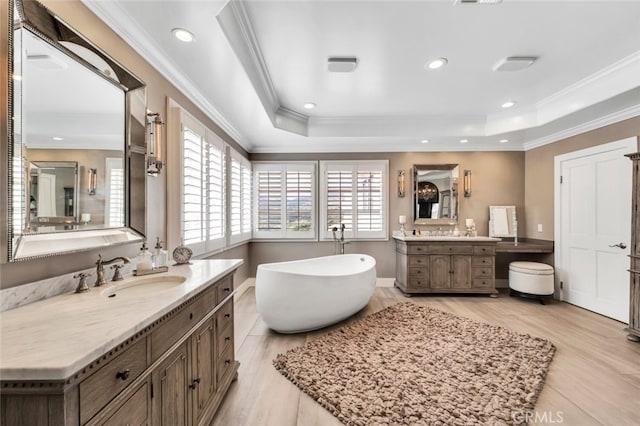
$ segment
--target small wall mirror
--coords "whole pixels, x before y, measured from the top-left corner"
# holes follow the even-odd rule
[[[78,186],[78,162],[34,161],[30,161],[28,171],[29,220],[30,223],[72,223],[76,221],[78,200],[77,194]]]
[[[423,225],[454,224],[458,223],[458,191],[459,169],[458,164],[446,164],[442,165],[413,165],[413,201],[414,223]]]
[[[9,226],[1,232],[7,243],[7,253],[2,260],[17,261],[139,240],[145,232],[145,215],[146,91],[144,83],[35,0],[10,0],[13,24],[9,23],[9,65],[13,78],[9,78],[9,113],[11,118],[6,164],[9,200],[7,210],[1,215]]]
[[[489,237],[499,237],[514,238],[517,245],[517,227],[516,206],[490,206],[489,223]]]

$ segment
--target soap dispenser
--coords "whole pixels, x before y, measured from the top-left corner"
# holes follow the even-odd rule
[[[151,252],[148,249],[146,243],[146,239],[143,244],[137,257],[136,258],[136,264],[137,272],[149,271],[153,269],[153,261]]]
[[[168,256],[167,251],[162,248],[162,243],[157,236],[157,241],[155,247],[153,255],[153,263],[156,268],[162,268],[167,266],[167,262]]]

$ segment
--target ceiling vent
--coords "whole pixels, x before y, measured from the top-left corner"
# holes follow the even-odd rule
[[[501,0],[454,0],[454,4],[495,4],[500,3],[503,1]]]
[[[328,71],[333,72],[352,72],[356,69],[358,61],[356,57],[329,57],[328,60]]]
[[[532,65],[537,59],[537,57],[526,57],[515,56],[505,58],[496,63],[493,67],[493,71],[518,71],[526,68]]]

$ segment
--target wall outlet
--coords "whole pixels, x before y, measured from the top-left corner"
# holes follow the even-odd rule
[[[543,232],[543,226],[542,224],[538,224],[537,227],[537,232]]]

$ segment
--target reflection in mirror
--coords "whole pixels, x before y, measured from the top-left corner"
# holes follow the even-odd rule
[[[414,165],[413,181],[414,185],[413,198],[414,224],[456,224],[458,219],[458,188],[459,172],[457,164],[447,164],[443,165]]]
[[[29,161],[28,178],[29,217],[28,221],[32,224],[45,223],[73,223],[76,217],[77,201],[77,191],[78,167],[77,162],[35,161]]]
[[[79,250],[140,239],[144,229],[144,219],[140,220],[140,211],[144,212],[145,179],[131,178],[137,174],[129,165],[144,163],[145,147],[145,133],[136,129],[145,125],[143,117],[146,113],[146,93],[143,83],[34,0],[15,0],[11,63],[14,77],[11,82],[13,131],[9,146],[9,229],[8,241],[10,261]],[[48,249],[31,249],[43,241],[47,241]],[[61,235],[73,231],[73,236]],[[106,229],[110,232],[93,232]]]
[[[489,237],[501,237],[514,238],[515,245],[517,245],[517,227],[516,206],[490,206],[489,225]]]

